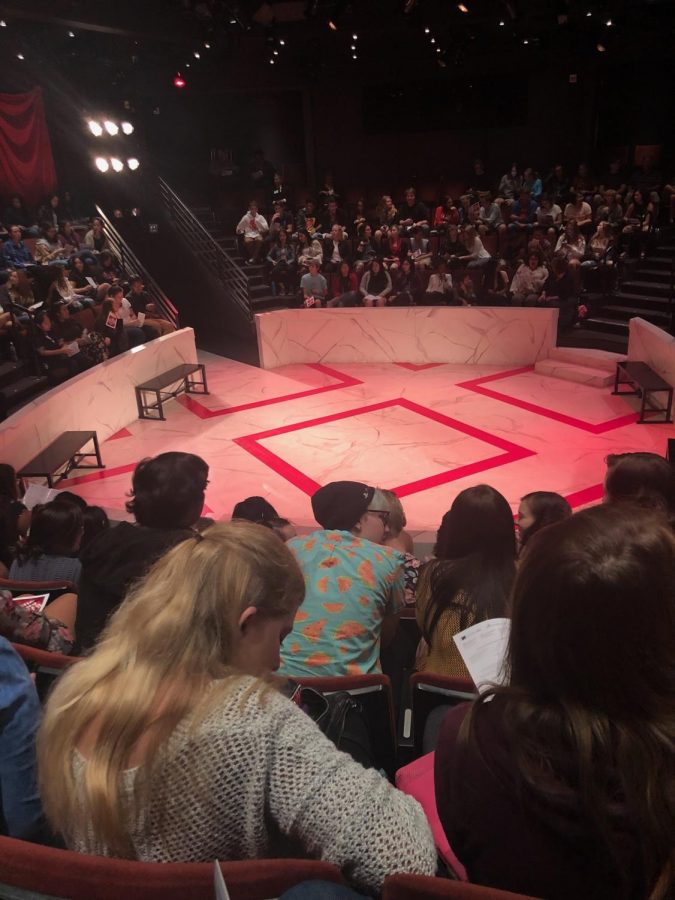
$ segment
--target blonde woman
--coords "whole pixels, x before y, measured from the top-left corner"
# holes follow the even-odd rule
[[[327,740],[308,716],[273,688],[269,676],[279,665],[279,645],[290,631],[305,590],[302,574],[290,551],[269,529],[242,521],[217,525],[171,549],[132,590],[111,620],[92,655],[69,670],[57,684],[47,704],[37,744],[43,804],[49,820],[71,848],[84,852],[152,861],[199,861],[264,858],[301,852],[340,865],[357,885],[378,892],[387,873],[401,871],[431,874],[435,871],[435,848],[425,817],[416,802],[393,789],[375,770],[365,770]]]

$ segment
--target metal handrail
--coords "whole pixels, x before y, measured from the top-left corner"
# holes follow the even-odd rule
[[[97,217],[102,220],[105,234],[113,252],[117,256],[124,271],[129,275],[138,275],[142,278],[148,294],[166,319],[170,320],[174,325],[178,325],[178,311],[174,305],[147,270],[140,262],[129,246],[110,220],[103,211],[100,206],[96,205]]]
[[[159,177],[160,194],[165,207],[175,226],[194,255],[206,264],[211,273],[216,276],[227,289],[240,312],[251,322],[253,317],[249,296],[249,284],[247,274],[213,237],[200,221],[163,178]]]

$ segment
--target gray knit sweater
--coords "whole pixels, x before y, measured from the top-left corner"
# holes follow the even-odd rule
[[[303,711],[275,691],[251,693],[242,705],[242,692],[253,683],[247,677],[194,731],[182,723],[170,738],[165,762],[154,778],[151,795],[167,803],[165,824],[161,832],[156,809],[150,803],[141,820],[131,824],[130,831],[138,859],[145,861],[201,861],[267,858],[294,853],[319,858],[336,864],[357,887],[377,892],[388,874],[400,872],[435,874],[436,852],[427,820],[417,801],[393,788],[377,771],[365,769],[335,747]],[[82,852],[110,855],[90,834],[81,834],[73,841],[72,848]],[[137,768],[125,771],[124,791],[132,792]],[[81,782],[85,763],[77,753],[74,758],[75,779]]]

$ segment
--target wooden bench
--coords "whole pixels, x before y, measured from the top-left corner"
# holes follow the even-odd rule
[[[205,368],[204,364],[197,363],[181,365],[135,387],[139,419],[164,420],[163,403],[183,393],[208,394]],[[154,401],[148,402],[145,393],[154,394]],[[192,378],[195,373],[200,373],[200,381]],[[156,409],[157,415],[151,414]]]
[[[639,424],[648,423],[660,424],[672,422],[673,386],[668,383],[645,362],[637,361],[621,361],[617,366],[613,395],[636,395],[641,397]],[[655,393],[667,393],[666,407],[654,406],[651,395]],[[647,413],[652,414],[664,413],[664,418],[647,418]],[[620,385],[630,385],[633,390],[620,390]]]
[[[49,487],[53,487],[55,474],[63,468],[55,481],[63,480],[74,468],[82,469],[105,468],[102,460],[96,431],[67,431],[62,434],[21,469],[18,473],[18,477],[45,477]],[[82,448],[92,440],[95,450],[82,453]],[[82,460],[88,457],[96,457],[96,464],[83,464]]]

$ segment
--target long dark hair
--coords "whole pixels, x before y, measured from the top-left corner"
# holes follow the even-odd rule
[[[525,546],[531,537],[542,528],[560,521],[570,516],[572,512],[571,506],[565,498],[556,492],[539,491],[526,494],[520,500],[527,503],[534,520],[533,524],[527,528],[519,527],[521,548]]]
[[[81,509],[70,503],[60,503],[57,499],[46,504],[35,506],[32,511],[30,528],[25,543],[17,546],[17,558],[22,563],[32,559],[36,559],[45,554],[52,555],[66,556],[74,554],[78,549],[83,526]]]
[[[140,461],[133,473],[131,499],[126,504],[127,511],[133,514],[138,524],[153,528],[174,529],[192,527],[197,521],[202,511],[209,470],[205,461],[198,456],[186,452],[171,451]]]
[[[443,518],[437,537],[435,552],[437,559],[425,567],[422,578],[430,594],[430,601],[426,608],[421,632],[429,645],[433,645],[433,635],[443,612],[455,609],[459,615],[459,631],[481,620],[502,616],[507,613],[509,595],[515,574],[516,542],[514,521],[508,502],[498,491],[487,485],[478,485],[461,492]]]
[[[0,495],[8,498],[11,500],[18,500],[18,489],[15,469],[10,464],[4,463],[0,463]]]
[[[618,887],[608,893],[618,898],[639,897],[660,900],[673,896],[675,881],[674,823],[675,810],[675,537],[660,513],[631,506],[597,505],[538,532],[527,546],[514,584],[511,635],[508,657],[509,685],[489,692],[505,699],[503,720],[523,799],[539,818],[565,840],[592,841],[617,873]],[[639,872],[628,873],[624,854],[627,838],[637,847]],[[471,739],[474,717],[488,712],[483,697],[475,704],[461,739]],[[640,885],[628,883],[637,876]]]

